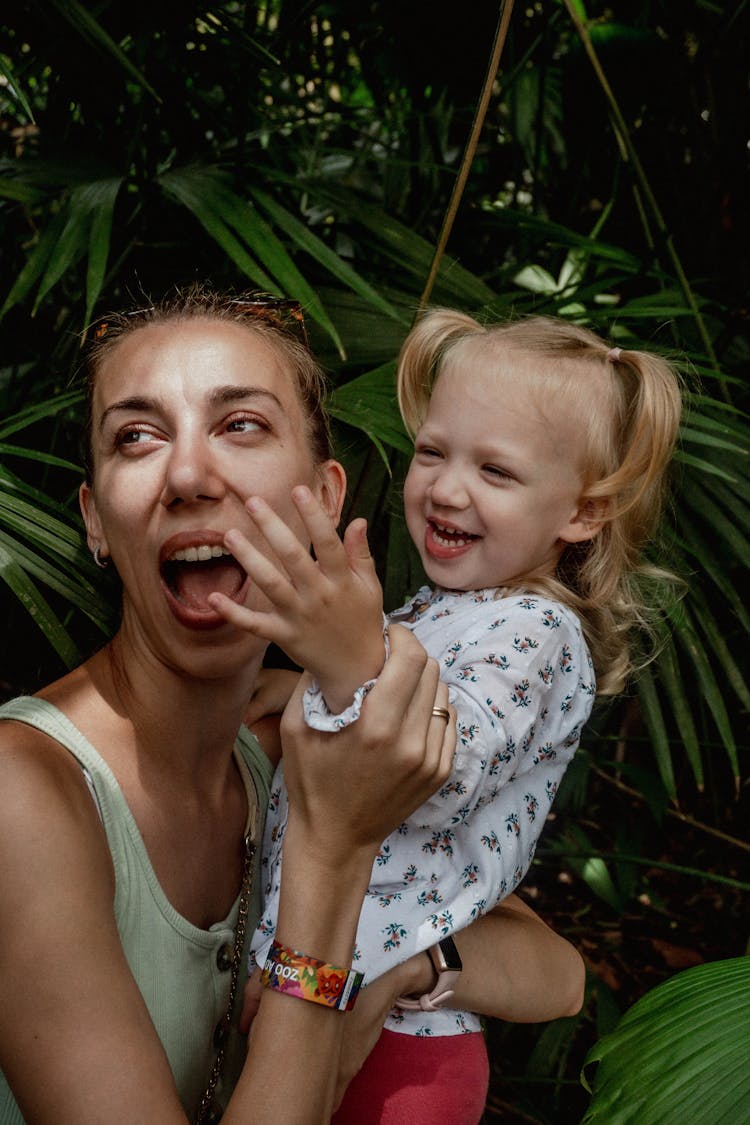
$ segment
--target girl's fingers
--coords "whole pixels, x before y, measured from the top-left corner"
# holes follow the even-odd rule
[[[331,517],[307,486],[299,486],[292,490],[292,498],[308,533],[320,569],[334,580],[344,575],[348,569],[347,558],[341,540]]]
[[[219,592],[213,592],[207,597],[208,604],[228,622],[252,634],[277,643],[283,639],[282,630],[278,628],[278,618],[268,613],[254,611],[239,605],[230,598]]]
[[[316,568],[307,548],[298,537],[264,500],[258,497],[250,497],[246,504],[247,510],[272,552],[295,585],[301,581],[311,581]]]
[[[274,561],[270,559],[255,547],[237,530],[232,529],[225,534],[224,543],[249,576],[251,580],[274,605],[281,607],[290,605],[294,597],[294,589],[287,575],[281,571]]]

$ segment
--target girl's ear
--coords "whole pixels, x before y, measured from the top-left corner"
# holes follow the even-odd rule
[[[609,508],[609,501],[606,497],[582,499],[581,505],[568,524],[560,534],[560,539],[564,542],[569,544],[588,541],[596,536],[606,522]]]
[[[338,525],[345,498],[347,481],[345,471],[342,465],[334,460],[328,460],[317,467],[317,471],[319,483],[319,492],[318,499],[325,510],[331,517],[335,525]]]
[[[103,558],[109,555],[108,545],[101,525],[92,491],[89,484],[85,482],[79,488],[79,503],[87,534],[87,544],[92,553],[98,547]]]

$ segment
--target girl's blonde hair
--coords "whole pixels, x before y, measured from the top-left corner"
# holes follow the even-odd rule
[[[583,469],[583,500],[602,529],[590,540],[565,547],[554,576],[531,574],[524,577],[523,588],[545,593],[573,609],[579,617],[593,657],[600,694],[614,694],[621,690],[634,666],[631,649],[634,626],[653,636],[654,606],[646,606],[646,589],[673,579],[671,575],[643,559],[642,551],[658,526],[665,500],[667,469],[677,437],[681,413],[681,385],[673,367],[659,356],[645,352],[613,348],[592,332],[558,318],[532,317],[505,324],[484,326],[465,313],[437,308],[424,315],[408,335],[401,350],[398,368],[398,401],[406,427],[413,436],[425,420],[432,390],[448,356],[491,366],[500,381],[511,373],[528,377],[531,390],[565,398],[568,415],[580,422],[578,457]]]

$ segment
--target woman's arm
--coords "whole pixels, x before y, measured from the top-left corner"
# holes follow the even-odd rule
[[[105,835],[79,767],[63,748],[21,724],[0,723],[0,791],[3,801],[0,841],[0,1063],[27,1121],[40,1125],[99,1125],[103,1120],[140,1125],[187,1125],[169,1064],[124,955],[114,919],[114,874]],[[381,839],[447,777],[454,748],[450,730],[430,713],[433,706],[447,703],[436,666],[404,630],[394,639],[391,665],[354,731],[336,736],[317,734],[291,718],[284,733],[287,773],[295,811],[289,820],[285,886],[279,922],[279,938],[291,946],[337,964],[350,965],[359,910],[374,856]],[[337,1011],[277,994],[263,995],[247,1063],[225,1116],[226,1125],[321,1125],[332,1102],[345,1017]]]
[[[95,1125],[104,1121],[168,1125],[186,1124],[167,1059],[123,953],[113,911],[114,875],[105,836],[81,770],[66,750],[24,725],[8,722],[0,723],[0,789],[3,805],[0,827],[0,1062],[26,1120],[37,1125]]]
[[[535,1023],[576,1014],[582,1006],[585,978],[585,967],[581,956],[575,947],[545,924],[539,916],[516,895],[511,895],[484,918],[454,936],[464,965],[451,1006],[470,1010],[510,1022]]]

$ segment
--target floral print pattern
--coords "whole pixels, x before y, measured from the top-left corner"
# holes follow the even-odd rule
[[[354,964],[371,980],[401,961],[467,925],[514,890],[529,868],[543,824],[593,704],[595,682],[590,657],[576,616],[565,607],[539,595],[505,595],[503,590],[456,592],[425,587],[390,619],[409,626],[439,666],[457,716],[458,739],[451,778],[383,843],[375,863],[358,930]],[[281,847],[287,804],[280,765],[266,827],[264,864],[266,907],[252,944],[261,965],[273,931],[281,872]],[[400,1011],[390,1014],[385,1027],[416,1035],[450,1035],[479,1030],[475,1014],[444,1009],[433,1013]],[[306,700],[306,712],[325,713],[325,704],[319,694]],[[341,716],[328,717],[338,727]]]

